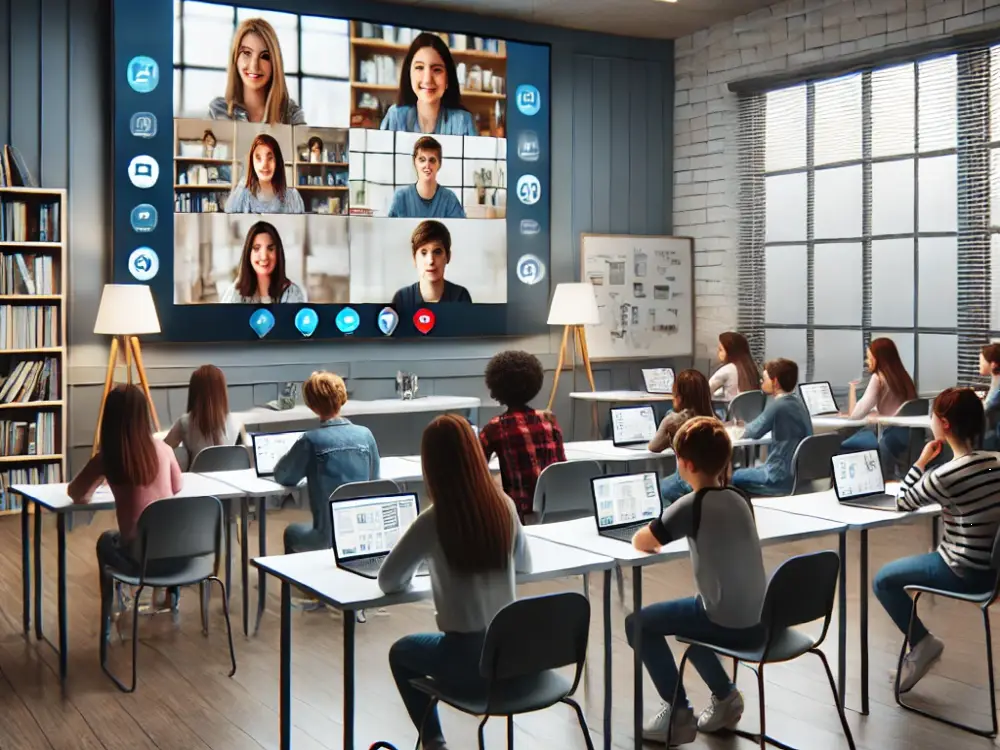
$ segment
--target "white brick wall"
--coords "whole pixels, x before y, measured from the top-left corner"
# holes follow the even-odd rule
[[[737,142],[737,97],[726,88],[729,81],[802,67],[832,59],[842,59],[1000,23],[1000,0],[788,0],[676,40],[676,81],[674,131],[674,196],[673,215],[675,235],[695,237],[696,356],[713,356],[718,334],[736,326],[738,221]]]

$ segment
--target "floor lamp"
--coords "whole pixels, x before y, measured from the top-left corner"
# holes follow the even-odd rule
[[[138,284],[105,284],[94,329],[95,334],[112,336],[109,358],[94,437],[92,454],[96,455],[100,442],[100,435],[104,406],[109,393],[116,382],[115,377],[119,363],[125,364],[126,383],[133,384],[133,363],[141,387],[147,399],[155,430],[159,432],[160,426],[145,372],[138,335],[159,333],[161,329],[149,286]]]
[[[580,353],[591,391],[596,391],[586,339],[584,325],[597,325],[600,321],[598,308],[593,286],[589,283],[561,283],[557,285],[553,295],[547,325],[564,327],[552,389],[547,409],[551,411],[553,406],[558,386],[559,378],[565,362],[567,345],[572,334],[573,340],[573,372],[575,381],[576,369],[576,353]],[[596,415],[596,401],[594,407]]]

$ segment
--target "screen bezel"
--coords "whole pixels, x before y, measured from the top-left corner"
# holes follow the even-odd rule
[[[295,434],[303,435],[307,431],[303,430],[284,430],[286,431],[266,432],[257,432],[251,433],[251,437],[253,452],[254,469],[258,478],[272,478],[274,475],[273,469],[270,473],[261,473],[258,465],[257,442],[258,437],[264,437],[280,435]]]
[[[832,457],[830,461],[831,480],[834,493],[839,501],[850,501],[865,497],[886,494],[886,484],[878,449],[868,449],[870,450],[855,451],[838,454]],[[867,454],[868,453],[873,453],[879,468],[879,475],[883,484],[881,490],[875,490],[870,492],[841,497],[836,477],[836,462],[838,458]]]
[[[653,411],[653,422],[654,436],[658,426],[656,423],[656,415],[654,406],[651,404],[641,404],[625,406],[609,407],[609,414],[612,445],[615,447],[627,447],[635,445],[648,444],[649,441],[644,440],[640,440],[625,442],[616,442],[613,418],[613,414],[617,411],[636,410],[648,408]]]
[[[807,383],[801,383],[797,386],[800,398],[808,410],[808,405],[802,391],[803,386],[816,385],[826,385],[832,401],[834,405],[834,410],[815,414],[810,413],[810,417],[827,416],[839,414],[839,406],[830,381],[811,381]]]
[[[658,471],[652,470],[641,472],[626,472],[615,474],[609,474],[591,478],[591,494],[593,510],[593,516],[598,533],[619,528],[650,522],[655,519],[650,519],[646,522],[638,521],[630,521],[601,527],[600,522],[600,511],[598,505],[596,486],[597,482],[625,477],[643,477],[650,474],[654,476],[655,483],[660,501],[660,511],[662,515],[663,503],[662,496],[659,491],[660,479]]]
[[[359,503],[381,504],[396,499],[397,503],[400,498],[413,498],[417,516],[419,516],[420,508],[418,493],[412,492],[405,492],[392,494],[363,497],[340,498],[328,502],[331,526],[331,544],[337,564],[349,563],[361,560],[386,556],[388,552],[360,554],[347,557],[342,557],[339,552],[336,537],[336,525],[334,508],[339,504],[348,502]]]

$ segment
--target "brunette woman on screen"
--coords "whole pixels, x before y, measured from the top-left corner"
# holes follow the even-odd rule
[[[245,183],[235,187],[228,198],[225,208],[226,213],[281,213],[300,214],[305,212],[302,198],[296,189],[287,185],[283,156],[277,140],[269,134],[261,133],[254,138],[247,155]]]
[[[249,304],[300,303],[307,301],[304,290],[285,276],[285,254],[280,236],[275,227],[266,221],[259,221],[252,225],[245,238],[236,281],[222,294],[221,303]]]
[[[154,439],[146,395],[136,385],[119,385],[107,395],[102,415],[100,431],[100,448],[68,486],[67,493],[74,503],[85,504],[89,502],[100,485],[106,481],[114,498],[118,530],[103,532],[97,543],[97,557],[100,582],[102,635],[109,633],[113,585],[112,579],[104,574],[105,566],[109,565],[124,572],[139,573],[138,551],[135,546],[138,519],[147,506],[161,499],[176,495],[182,488],[181,471],[172,449],[164,442]],[[148,572],[168,574],[169,562],[149,566]]]
[[[465,136],[478,136],[472,115],[462,104],[460,86],[454,61],[447,46],[438,35],[424,32],[416,37],[402,63],[397,103],[390,107],[381,124],[381,129],[417,133]]]
[[[987,450],[1000,450],[1000,344],[992,343],[982,347],[980,357],[980,375],[990,377],[990,387],[984,399],[984,405],[987,423],[987,429],[983,439],[983,447]]]
[[[413,261],[420,277],[416,283],[398,290],[393,297],[392,306],[398,311],[414,311],[425,303],[450,302],[472,303],[471,296],[466,288],[444,279],[445,269],[451,258],[451,234],[443,223],[433,220],[428,220],[420,223],[411,235],[411,246]]]
[[[462,416],[447,414],[435,418],[423,433],[421,449],[423,476],[430,504],[421,512],[395,545],[380,570],[378,583],[383,592],[394,593],[407,589],[422,561],[428,561],[438,632],[408,635],[395,642],[389,651],[389,665],[407,711],[419,732],[422,750],[442,750],[446,747],[436,708],[431,708],[431,698],[413,687],[411,680],[428,677],[475,695],[485,687],[479,672],[479,659],[487,626],[499,610],[516,599],[515,573],[532,569],[527,540],[513,502],[492,480],[483,450],[468,422]]]
[[[251,18],[243,21],[234,34],[230,53],[225,97],[214,98],[209,106],[209,118],[214,119],[298,125],[305,124],[304,111],[289,97],[285,78],[281,51],[276,32],[268,22],[260,18]]]
[[[877,338],[872,340],[867,350],[865,364],[872,376],[861,399],[857,399],[856,391],[857,381],[851,382],[849,387],[848,416],[852,419],[864,419],[870,414],[889,416],[894,415],[904,403],[917,397],[914,383],[902,363],[895,343],[890,338]],[[876,434],[874,427],[859,430],[843,442],[842,447],[846,451],[880,450],[883,469],[887,471],[894,465],[907,448],[909,440],[909,429],[904,427],[887,427],[883,429],[881,439]]]
[[[740,393],[759,389],[761,381],[760,371],[753,360],[748,342],[743,335],[735,332],[724,332],[719,337],[718,358],[723,364],[712,376],[709,381],[711,393],[723,401],[731,401]]]
[[[244,426],[230,413],[226,380],[223,371],[216,366],[208,364],[200,367],[191,374],[186,412],[176,421],[164,439],[165,443],[176,451],[183,444],[186,454],[183,461],[179,460],[187,471],[200,451],[209,447],[245,443]]]

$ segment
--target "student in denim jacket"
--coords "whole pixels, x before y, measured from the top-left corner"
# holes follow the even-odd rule
[[[274,472],[274,480],[285,486],[295,486],[304,478],[308,478],[309,501],[313,517],[312,523],[292,523],[284,530],[285,554],[329,548],[332,542],[332,525],[329,508],[329,496],[342,484],[379,479],[380,457],[374,437],[367,427],[355,425],[345,418],[338,416],[347,399],[346,385],[338,375],[327,372],[314,372],[303,385],[303,395],[306,405],[320,417],[322,424],[317,428],[306,432],[278,462]]]
[[[983,449],[993,451],[1000,450],[1000,343],[991,343],[981,348],[980,361],[980,375],[991,377],[990,388],[984,400],[986,427],[983,439]]]

